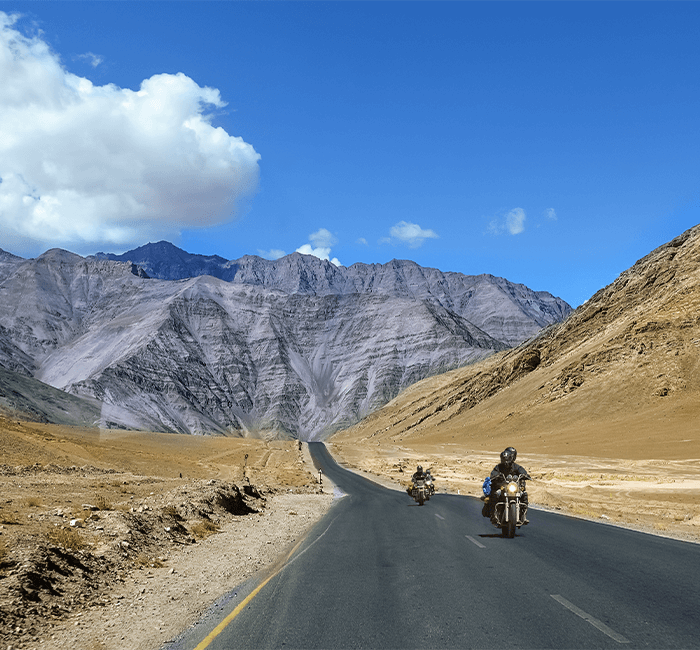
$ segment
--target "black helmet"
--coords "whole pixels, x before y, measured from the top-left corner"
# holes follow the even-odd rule
[[[417,472],[422,472],[423,470],[422,471],[422,466],[418,465],[417,468]]]
[[[516,459],[517,455],[516,449],[512,447],[507,447],[500,455],[501,463],[505,465],[509,468],[512,466]]]

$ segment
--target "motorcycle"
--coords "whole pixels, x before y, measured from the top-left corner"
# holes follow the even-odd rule
[[[527,501],[522,499],[526,490],[524,482],[530,478],[522,474],[521,476],[509,475],[504,477],[505,483],[488,498],[496,498],[495,508],[491,520],[494,526],[501,529],[504,537],[514,538],[516,529],[527,523],[526,516],[528,506]]]
[[[424,505],[424,502],[429,499],[427,492],[425,483],[424,479],[416,479],[413,484],[411,495],[414,499],[420,506]]]
[[[426,493],[426,500],[429,500],[431,496],[435,495],[435,489],[432,476],[428,476],[425,481]]]

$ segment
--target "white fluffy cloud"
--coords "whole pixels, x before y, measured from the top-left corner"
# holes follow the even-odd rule
[[[329,261],[336,266],[343,266],[337,258],[330,259],[330,255],[332,246],[337,243],[337,239],[331,232],[324,228],[322,228],[309,236],[310,244],[305,244],[296,249],[296,252],[307,255],[312,255],[320,259]]]
[[[425,239],[430,238],[438,238],[438,236],[432,229],[424,229],[416,224],[404,221],[400,221],[390,229],[391,238],[399,240],[407,244],[412,248],[416,248],[422,245]]]
[[[252,146],[212,125],[207,109],[226,106],[217,89],[202,87],[184,74],[159,74],[143,81],[138,92],[111,85],[99,86],[66,70],[55,53],[38,37],[28,38],[15,29],[16,17],[0,12],[0,209],[0,239],[20,247],[35,244],[63,246],[79,251],[89,246],[104,245],[123,248],[155,238],[176,236],[182,228],[204,227],[229,220],[236,214],[237,206],[258,189],[259,157]]]

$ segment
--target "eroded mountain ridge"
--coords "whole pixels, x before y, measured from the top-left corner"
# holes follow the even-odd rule
[[[163,241],[125,253],[123,262],[102,254],[85,258],[56,248],[30,261],[7,254],[0,255],[0,366],[54,387],[100,404],[100,424],[182,432],[317,438],[355,422],[382,405],[415,381],[480,359],[531,337],[543,327],[562,320],[572,309],[562,300],[492,276],[468,276],[423,268],[412,262],[394,260],[387,264],[336,267],[315,257],[293,254],[274,262],[251,256],[228,262],[222,258],[191,255]]]

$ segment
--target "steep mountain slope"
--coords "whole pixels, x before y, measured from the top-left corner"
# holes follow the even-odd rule
[[[645,257],[579,308],[563,323],[546,328],[535,340],[471,366],[420,382],[352,429],[337,435],[344,442],[396,442],[409,439],[444,444],[455,439],[468,440],[478,448],[525,444],[531,452],[566,448],[568,453],[625,457],[700,457],[700,226],[695,227]]]
[[[110,415],[101,419],[145,428],[192,433],[218,432],[245,435],[272,435],[317,437],[354,422],[395,396],[402,389],[421,378],[479,359],[506,347],[471,323],[433,301],[408,299],[380,294],[298,295],[204,276],[178,281],[149,280],[136,265],[84,257],[53,249],[36,259],[18,262],[0,284],[0,349],[2,365],[74,394],[103,401]]]
[[[459,315],[509,346],[516,345],[537,333],[541,328],[564,319],[572,310],[566,302],[546,292],[536,292],[523,285],[489,275],[470,276],[421,267],[412,261],[394,260],[386,264],[355,264],[349,267],[337,267],[327,261],[297,253],[272,261],[253,256],[227,261],[220,257],[189,254],[165,241],[147,245],[120,255],[97,253],[96,258],[134,262],[151,277],[163,279],[183,279],[207,274],[232,283],[258,286],[282,291],[288,294],[317,295],[378,295],[430,301]]]
[[[45,384],[33,378],[18,374],[0,367],[0,414],[10,417],[18,417],[38,422],[77,426],[93,426],[114,424],[102,419],[104,410],[98,401],[80,398]]]

